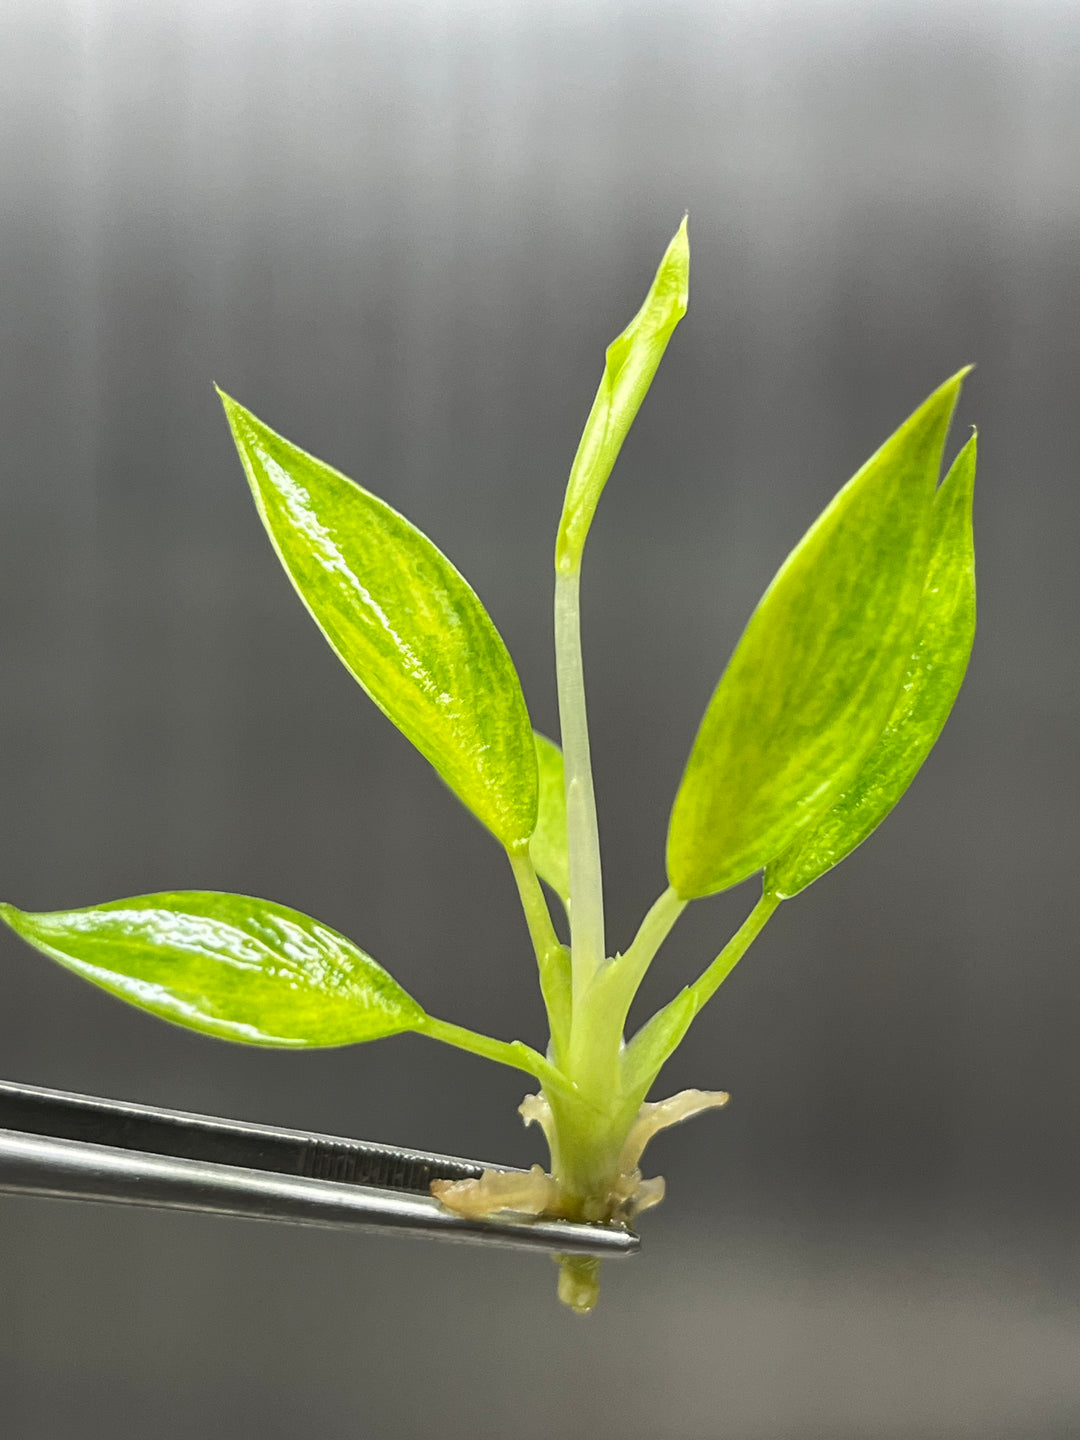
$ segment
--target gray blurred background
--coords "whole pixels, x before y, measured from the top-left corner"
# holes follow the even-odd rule
[[[701,711],[751,607],[790,546],[837,487],[937,382],[974,360],[950,449],[979,424],[980,639],[954,718],[915,786],[874,840],[778,916],[664,1074],[662,1093],[693,1084],[731,1089],[732,1107],[661,1139],[649,1157],[670,1183],[637,1262],[610,1270],[600,1310],[585,1323],[557,1308],[545,1260],[185,1217],[0,1199],[0,1414],[11,1437],[544,1436],[748,1440],[1065,1440],[1080,1433],[1080,1247],[1077,1228],[1080,1000],[1075,924],[1080,278],[1080,12],[1075,4],[933,3],[262,0],[7,0],[0,13],[0,656],[0,894],[25,908],[61,908],[163,888],[225,888],[285,901],[355,936],[436,1014],[509,1038],[544,1040],[528,942],[502,854],[340,669],[281,575],[256,518],[210,381],[410,514],[471,578],[515,655],[536,724],[555,733],[550,551],[566,473],[611,339],[632,315],[685,208],[691,212],[692,301],[599,511],[587,558],[584,628],[612,945],[623,945],[661,886],[666,815]],[[413,1037],[306,1055],[232,1047],[155,1022],[97,992],[0,935],[0,1074],[28,1081],[527,1164],[543,1154],[514,1116],[525,1078]],[[642,1015],[708,961],[754,901],[751,884],[690,910],[648,980]]]

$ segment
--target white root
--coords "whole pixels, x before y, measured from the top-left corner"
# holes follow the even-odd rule
[[[728,1093],[689,1089],[661,1101],[643,1104],[632,1126],[620,1156],[620,1170],[628,1172],[637,1166],[648,1143],[654,1135],[709,1109],[725,1107],[730,1097]]]
[[[542,1129],[550,1150],[554,1151],[555,1141],[555,1129],[553,1112],[542,1092],[535,1095],[526,1095],[517,1111],[522,1117],[524,1125],[536,1124]]]
[[[431,1193],[453,1212],[471,1218],[484,1218],[504,1211],[533,1216],[554,1214],[562,1195],[556,1181],[544,1172],[543,1167],[536,1163],[529,1172],[508,1172],[486,1169],[480,1178],[457,1181],[437,1180],[431,1182]]]

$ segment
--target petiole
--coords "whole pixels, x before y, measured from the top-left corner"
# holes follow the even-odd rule
[[[571,905],[570,916],[574,1003],[576,1008],[605,957],[604,920],[601,863],[588,731],[580,632],[579,565],[571,570],[557,573],[555,592],[555,651],[560,723],[564,759]]]
[[[552,1043],[556,1059],[562,1056],[569,1042],[572,1008],[570,962],[568,949],[561,944],[554,929],[546,898],[540,885],[528,849],[520,852],[508,851],[510,861],[537,961],[541,990],[548,1018]]]

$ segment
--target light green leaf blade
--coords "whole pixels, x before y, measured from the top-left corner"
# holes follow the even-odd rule
[[[343,935],[296,911],[272,902],[231,894],[192,891],[153,894],[72,911],[29,913],[0,904],[0,916],[17,934],[47,956],[122,999],[167,1020],[224,1039],[265,1046],[326,1047],[365,1041],[424,1026],[426,1012],[373,960]]]
[[[625,329],[607,348],[604,372],[571,469],[556,541],[556,569],[561,573],[573,573],[580,565],[582,551],[597,505],[631,425],[648,390],[675,327],[686,312],[688,300],[689,246],[685,216],[664,256],[641,309]]]
[[[537,873],[558,895],[565,908],[569,912],[569,872],[567,815],[563,758],[560,747],[538,732],[534,732],[539,773],[539,809],[536,829],[530,842],[530,854]]]
[[[941,733],[961,686],[974,639],[976,615],[972,507],[976,462],[976,439],[974,434],[959,454],[935,497],[930,561],[916,628],[914,648],[895,706],[878,741],[855,780],[826,815],[766,868],[765,891],[789,899],[837,864],[873,832],[905,792]]]
[[[506,647],[476,594],[447,558],[417,528],[381,500],[276,434],[240,405],[222,393],[224,408],[259,512],[274,547],[298,594],[340,659],[372,699],[426,757],[449,786],[509,850],[523,851],[536,824],[538,778],[532,733],[520,683]]]
[[[928,560],[931,517],[943,443],[966,369],[935,391],[837,495],[786,560],[757,607],[706,710],[672,809],[667,854],[669,881],[684,900],[707,895],[736,884],[770,862],[831,805],[854,778],[885,726],[909,659]]]

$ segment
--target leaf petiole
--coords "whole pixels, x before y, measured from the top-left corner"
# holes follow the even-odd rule
[[[705,1005],[749,948],[780,904],[781,897],[767,892],[762,894],[755,907],[739,929],[697,981],[688,988],[695,1001],[694,1016]]]
[[[479,1056],[527,1073],[544,1085],[564,1094],[579,1098],[575,1087],[560,1070],[531,1047],[520,1041],[505,1042],[426,1014],[423,1021],[410,1027],[416,1032]]]
[[[519,852],[507,851],[537,961],[541,990],[549,1022],[553,1047],[557,1058],[563,1054],[569,1039],[572,1004],[569,953],[559,940],[553,926],[547,901],[541,888],[531,856],[527,849]]]
[[[683,989],[669,1003],[654,1014],[632,1039],[622,1057],[623,1084],[628,1093],[639,1092],[643,1098],[663,1066],[681,1043],[694,1019],[750,947],[779,905],[782,897],[765,892],[739,929],[697,981]]]
[[[621,1041],[627,1014],[643,978],[657,952],[688,903],[669,886],[661,895],[646,914],[632,943],[625,954],[604,963],[595,975],[589,988],[576,1007],[582,1021],[578,1028],[594,1046],[601,1043],[600,1036],[606,1037],[607,1043],[617,1048]]]
[[[574,1003],[579,1003],[605,956],[602,874],[588,731],[580,631],[580,570],[577,566],[570,573],[557,573],[555,592],[555,649],[560,722],[565,774],[571,907],[570,914]]]
[[[615,963],[624,977],[624,982],[629,991],[628,1002],[633,998],[653,959],[688,903],[670,885],[658,898],[646,914],[629,948]]]

